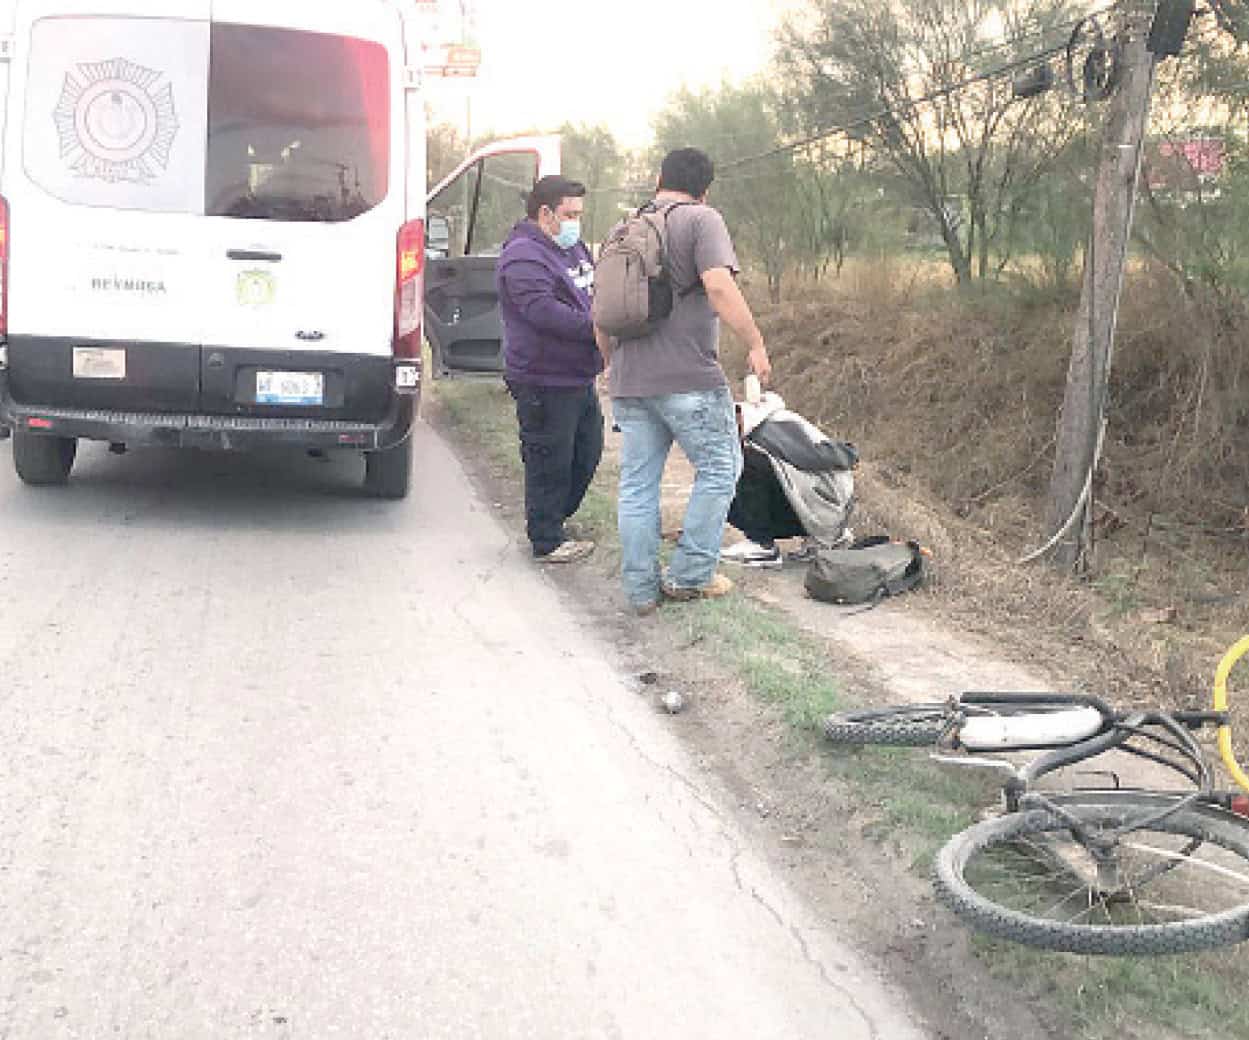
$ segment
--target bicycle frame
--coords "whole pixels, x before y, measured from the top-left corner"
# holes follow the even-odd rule
[[[1101,730],[1087,738],[1056,746],[1011,747],[1012,751],[1036,750],[1044,752],[1020,767],[976,751],[963,757],[933,756],[942,763],[998,769],[1008,775],[1002,787],[1007,811],[1019,811],[1022,800],[1033,794],[1035,783],[1048,774],[1116,749],[1166,766],[1193,784],[1191,792],[1176,795],[1173,804],[1178,808],[1190,807],[1199,801],[1249,816],[1249,800],[1234,792],[1215,790],[1215,773],[1191,732],[1208,726],[1216,727],[1220,758],[1237,786],[1249,793],[1249,778],[1234,756],[1228,712],[1227,678],[1235,664],[1249,652],[1249,636],[1245,636],[1227,652],[1216,671],[1213,711],[1118,713],[1100,699],[1088,695],[1016,694],[1008,696],[1011,705],[1079,705],[1096,709],[1104,719]],[[958,697],[959,706],[991,708],[1002,705],[1002,694],[970,692]]]

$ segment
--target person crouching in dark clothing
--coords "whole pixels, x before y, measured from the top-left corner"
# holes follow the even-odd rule
[[[592,256],[580,237],[580,219],[584,206],[585,186],[560,176],[539,179],[528,199],[527,219],[516,224],[502,250],[497,269],[497,287],[504,332],[505,380],[516,406],[522,459],[524,463],[527,530],[534,557],[542,562],[565,563],[583,559],[594,551],[594,542],[571,538],[564,523],[578,511],[600,461],[604,443],[603,418],[594,382],[604,366],[594,335],[591,313],[594,268]]]
[[[728,523],[744,535],[744,540],[722,551],[721,559],[754,567],[781,567],[783,559],[776,540],[807,536],[807,532],[780,485],[768,454],[748,443],[743,444],[743,468],[728,515]]]

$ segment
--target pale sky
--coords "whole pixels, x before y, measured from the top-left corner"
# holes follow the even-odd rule
[[[470,100],[473,136],[490,131],[501,135],[529,128],[552,130],[562,123],[606,123],[625,146],[636,147],[649,141],[651,118],[664,107],[666,98],[684,85],[694,89],[745,80],[762,71],[772,53],[774,31],[782,11],[795,6],[795,0],[472,0],[483,63],[476,81],[427,80],[427,92],[437,116],[464,128]],[[445,7],[458,11],[458,0],[442,0]],[[454,12],[444,18],[452,25]]]

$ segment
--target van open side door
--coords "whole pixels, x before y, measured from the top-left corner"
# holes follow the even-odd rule
[[[431,345],[434,378],[462,375],[496,376],[503,371],[502,333],[495,282],[497,259],[512,227],[525,216],[526,196],[540,177],[560,173],[560,138],[554,136],[511,139],[494,143],[473,153],[429,193],[427,204],[427,262],[425,299],[426,335]]]

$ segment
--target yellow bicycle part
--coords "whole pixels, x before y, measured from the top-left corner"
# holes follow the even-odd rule
[[[1249,636],[1244,636],[1227,651],[1217,668],[1214,685],[1214,711],[1226,713],[1228,705],[1227,681],[1231,670],[1242,657],[1249,653]],[[1236,783],[1245,790],[1249,792],[1249,777],[1241,767],[1233,753],[1230,724],[1223,724],[1217,730],[1218,747],[1221,757],[1228,771]]]

